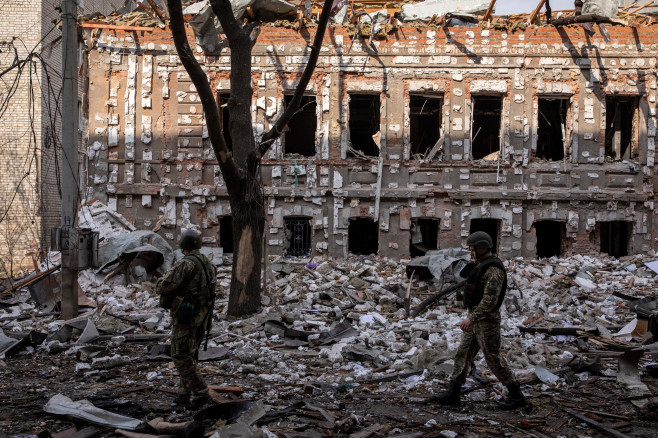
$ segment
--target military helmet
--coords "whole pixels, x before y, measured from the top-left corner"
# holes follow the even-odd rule
[[[201,248],[201,236],[199,232],[190,229],[183,232],[180,242],[179,247],[182,250],[193,250]]]
[[[489,234],[483,231],[476,231],[469,236],[467,240],[467,246],[472,246],[479,249],[485,249],[483,248],[489,249],[493,248],[493,243],[492,239]]]

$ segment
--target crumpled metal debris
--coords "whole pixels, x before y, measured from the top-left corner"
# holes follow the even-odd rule
[[[174,261],[174,254],[172,249],[168,242],[160,235],[151,231],[141,230],[126,234],[118,235],[108,239],[108,243],[99,249],[99,262],[101,266],[99,272],[117,263],[124,263],[134,267],[137,266],[142,266],[146,272],[152,272],[156,270],[163,273],[171,267]]]
[[[135,430],[143,423],[139,420],[113,413],[96,407],[87,400],[74,401],[67,397],[61,394],[57,394],[49,399],[44,408],[45,411],[52,414],[65,415],[88,421],[95,424],[103,425],[121,429]]]

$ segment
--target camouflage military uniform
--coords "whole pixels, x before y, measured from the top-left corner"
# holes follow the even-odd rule
[[[481,281],[484,286],[484,296],[478,305],[469,310],[468,317],[472,323],[471,327],[462,334],[461,341],[454,360],[454,369],[451,378],[460,385],[464,384],[470,365],[481,348],[487,365],[500,382],[507,386],[514,383],[515,379],[506,362],[500,355],[500,324],[501,320],[500,311],[496,307],[506,274],[499,267],[491,266],[484,274]]]
[[[199,348],[204,336],[206,316],[213,303],[206,285],[206,278],[204,273],[193,256],[198,257],[207,273],[213,289],[216,275],[216,270],[210,261],[197,250],[193,250],[166,273],[156,286],[156,291],[161,295],[165,296],[174,295],[171,313],[173,324],[171,339],[171,355],[180,377],[179,397],[186,397],[190,396],[197,397],[208,394],[208,389],[197,366]],[[182,324],[177,319],[177,314],[183,299],[194,302],[199,309],[191,324]]]

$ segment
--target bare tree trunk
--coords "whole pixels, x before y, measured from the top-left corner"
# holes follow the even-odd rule
[[[213,11],[220,21],[231,51],[231,94],[228,104],[230,117],[229,128],[233,142],[233,156],[228,150],[222,133],[217,104],[205,74],[196,60],[187,40],[180,0],[168,0],[170,16],[170,26],[178,54],[201,98],[210,140],[224,178],[229,195],[232,217],[234,256],[227,314],[234,316],[246,315],[259,310],[261,298],[261,273],[265,219],[264,195],[260,177],[260,164],[262,156],[279,136],[299,107],[299,103],[317,62],[333,0],[325,0],[308,63],[292,100],[271,131],[265,134],[260,145],[256,145],[252,127],[251,104],[253,94],[251,70],[251,51],[260,30],[256,23],[241,24],[235,19],[229,0],[209,0]]]

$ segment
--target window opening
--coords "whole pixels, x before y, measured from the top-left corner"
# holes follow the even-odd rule
[[[616,160],[630,159],[632,152],[632,144],[634,137],[634,126],[635,114],[637,107],[637,98],[626,96],[620,97],[616,96],[612,97],[610,96],[606,98],[606,119],[605,142],[605,152],[606,156]]]
[[[291,257],[303,257],[310,256],[311,252],[311,239],[312,235],[311,218],[307,217],[289,217],[284,219],[286,239],[287,243],[286,256]]]
[[[351,253],[358,255],[364,255],[377,254],[378,250],[378,225],[372,218],[351,218],[348,229],[348,248]]]
[[[224,216],[220,218],[219,225],[219,229],[220,247],[222,247],[224,253],[233,253],[233,239],[232,220],[232,216]]]
[[[358,156],[360,153],[367,156],[378,156],[380,147],[380,96],[372,94],[351,94],[349,105],[349,124],[350,142],[352,147],[356,152],[350,151],[348,156]]]
[[[232,141],[229,127],[230,119],[230,115],[228,106],[228,102],[230,98],[230,93],[219,93],[218,96],[219,113],[220,119],[220,124],[222,128],[225,142],[226,142],[228,150],[232,152]]]
[[[628,255],[628,251],[629,239],[632,228],[631,222],[621,221],[611,221],[609,222],[600,222],[600,251],[616,258],[622,257]]]
[[[546,257],[561,256],[563,252],[563,243],[566,233],[566,223],[556,221],[547,220],[535,222],[534,224],[537,242],[536,249],[538,258]]]
[[[411,156],[419,154],[424,156],[433,148],[441,136],[442,116],[442,99],[436,96],[416,95],[411,94],[409,104],[410,136]]]
[[[538,101],[538,120],[537,143],[536,157],[551,161],[556,161],[564,159],[565,154],[566,122],[569,100],[562,98],[540,98]]]
[[[438,238],[439,220],[435,219],[421,218],[411,223],[411,231],[410,254],[413,257],[423,256],[427,251],[439,248],[438,247]]]
[[[473,96],[472,100],[473,112],[471,133],[472,153],[473,159],[497,160],[500,149],[500,138],[503,97],[493,96]]]
[[[317,102],[315,96],[303,96],[300,103],[299,111],[293,116],[288,125],[284,135],[284,150],[285,154],[297,154],[312,157],[317,153],[315,147],[316,143],[317,115],[316,114]],[[284,106],[288,107],[293,97],[291,93],[284,95]]]
[[[500,229],[500,225],[501,221],[497,219],[472,219],[470,226],[470,234],[471,234],[477,231],[483,231],[487,233],[492,239],[493,243],[493,247],[492,252],[497,253],[498,251],[498,240]]]

